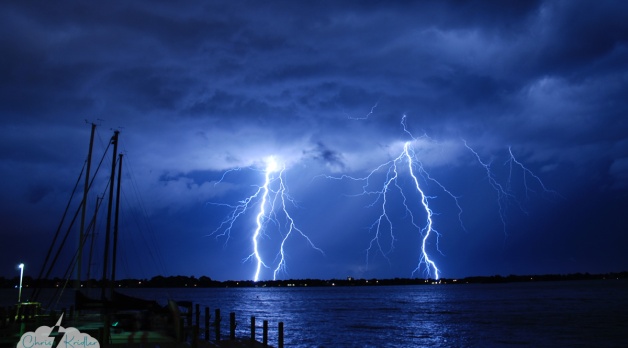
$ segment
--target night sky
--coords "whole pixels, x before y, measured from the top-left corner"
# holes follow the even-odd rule
[[[426,243],[427,252],[445,278],[492,275],[628,271],[628,3],[615,1],[388,1],[190,1],[186,2],[146,1],[66,2],[4,1],[0,6],[0,144],[1,196],[0,276],[19,276],[18,263],[26,263],[25,274],[36,277],[87,155],[91,123],[97,124],[92,174],[115,128],[120,131],[119,150],[124,153],[118,278],[164,275],[208,276],[217,280],[252,279],[256,268],[252,242],[263,189],[237,218],[227,237],[223,222],[238,204],[261,189],[271,155],[283,169],[283,187],[274,171],[269,189],[275,209],[269,218],[260,218],[265,233],[258,238],[263,265],[259,279],[272,279],[282,239],[289,232],[290,220],[282,213],[280,192],[296,228],[284,244],[286,266],[276,278],[357,278],[434,277],[423,264],[418,270],[427,218],[405,157],[394,163],[408,141],[414,155],[413,169],[432,212],[434,231]],[[99,211],[92,263],[92,278],[101,278],[106,208]],[[97,196],[103,194],[112,161],[108,156],[99,172],[87,205],[91,216]],[[61,276],[79,240],[74,226],[59,266],[52,274]],[[398,169],[386,195],[377,194]]]

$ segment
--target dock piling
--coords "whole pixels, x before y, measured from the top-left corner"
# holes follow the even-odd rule
[[[263,340],[262,342],[265,347],[268,345],[268,320],[264,320],[263,323]]]
[[[254,344],[255,340],[255,316],[251,316],[251,322],[250,326],[251,330],[250,336],[251,334],[251,343]]]
[[[210,327],[210,311],[209,307],[205,307],[205,341],[209,341]]]
[[[186,340],[185,335],[187,329],[187,334],[191,334],[189,343],[191,347],[199,347],[202,333],[200,305],[196,304],[193,308],[195,308],[195,324],[184,330],[184,323],[193,315],[183,316],[179,318],[179,322],[174,325],[177,330],[177,341],[182,342]],[[215,335],[215,342],[219,343],[221,340],[221,323],[222,319],[219,308],[215,309],[215,313],[213,322],[211,321],[210,307],[204,307],[204,331],[205,341],[210,342],[210,327],[214,325]],[[269,347],[269,320],[263,320],[262,329],[262,342],[256,341],[256,316],[250,316],[250,343],[251,347],[257,347],[261,342],[261,346],[265,347]],[[237,325],[235,312],[230,312],[229,319],[229,341],[236,341],[236,331]],[[278,322],[278,348],[284,348],[284,322]],[[99,332],[98,336],[106,339],[108,332]]]
[[[195,307],[195,317],[196,325],[200,327],[200,304],[196,304]]]
[[[194,325],[193,328],[192,345],[191,343],[192,348],[198,348],[199,346],[199,327],[198,325]]]
[[[230,315],[230,340],[235,340],[235,336],[236,324],[235,312],[231,312]]]
[[[283,348],[284,346],[284,342],[283,338],[284,334],[284,324],[283,322],[279,322],[278,329],[278,348]]]
[[[220,319],[221,321],[220,313],[220,309],[216,309],[215,312],[215,338],[216,342],[219,342],[220,340]]]

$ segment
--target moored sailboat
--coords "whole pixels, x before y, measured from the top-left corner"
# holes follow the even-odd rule
[[[12,309],[0,312],[0,346],[8,345],[15,347],[24,333],[32,331],[42,325],[53,327],[61,315],[63,319],[62,327],[75,327],[81,332],[90,334],[103,344],[113,343],[122,337],[126,343],[132,342],[136,332],[144,332],[139,336],[140,341],[175,342],[184,339],[177,332],[180,325],[176,306],[162,306],[156,301],[137,298],[120,293],[114,290],[116,279],[118,247],[120,203],[123,153],[118,154],[119,131],[115,131],[93,175],[90,174],[96,125],[92,123],[88,155],[52,241],[34,286],[29,300],[17,303]],[[95,212],[90,222],[87,222],[87,201],[96,176],[110,148],[112,152],[111,172],[106,184],[108,192],[105,239],[99,243],[104,244],[102,268],[102,277],[100,281],[100,296],[94,296],[92,288],[83,287],[82,277],[84,270],[84,248],[91,235],[89,258],[91,260],[95,237],[96,215],[104,199],[97,198]],[[80,215],[78,246],[64,272],[65,282],[57,288],[54,295],[44,298],[40,285],[44,283],[43,279],[48,279],[64,254],[68,254],[66,245],[74,225]],[[74,304],[68,309],[57,310],[56,305],[69,284],[73,284]],[[80,181],[84,178],[83,196],[78,207],[71,217],[69,211]],[[64,235],[60,232],[68,217],[70,221]],[[91,261],[87,266],[87,274],[90,274]]]

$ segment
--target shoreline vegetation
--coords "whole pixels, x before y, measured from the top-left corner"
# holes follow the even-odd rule
[[[614,279],[628,279],[628,271],[597,274],[582,273],[562,274],[532,275],[510,275],[476,276],[461,278],[442,278],[438,280],[421,278],[414,278],[368,279],[348,277],[344,279],[301,279],[253,281],[249,280],[239,280],[217,281],[205,276],[198,277],[192,276],[155,276],[149,279],[126,279],[114,281],[114,288],[184,288],[188,287],[205,288],[272,287],[317,287],[340,286],[373,286],[396,285],[424,285],[447,284],[472,284],[555,281],[595,280]],[[72,287],[75,281],[57,278],[36,280],[31,277],[23,277],[23,287],[46,288]],[[0,288],[16,288],[19,283],[19,277],[9,278],[0,277]],[[100,288],[104,283],[100,280],[91,279],[82,281],[81,288]],[[108,280],[104,286],[111,286]]]

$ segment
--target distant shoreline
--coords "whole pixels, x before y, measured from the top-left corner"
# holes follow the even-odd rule
[[[115,281],[114,288],[227,288],[250,287],[310,287],[353,286],[418,285],[453,284],[488,284],[523,282],[558,281],[591,280],[618,279],[628,279],[628,271],[597,274],[582,273],[562,274],[530,275],[515,275],[503,276],[499,275],[487,276],[476,276],[461,278],[442,278],[438,280],[421,278],[402,278],[380,279],[374,278],[368,279],[348,277],[344,279],[300,279],[256,281],[248,280],[239,280],[217,281],[205,276],[197,278],[193,276],[156,276],[149,279],[126,279]],[[64,287],[71,288],[75,281],[56,278],[52,279],[35,280],[29,277],[25,277],[23,287],[55,288]],[[17,277],[9,279],[0,276],[0,288],[16,288],[19,281]],[[99,280],[90,279],[82,282],[82,288],[100,288],[104,284]],[[108,281],[105,286],[111,286]]]

